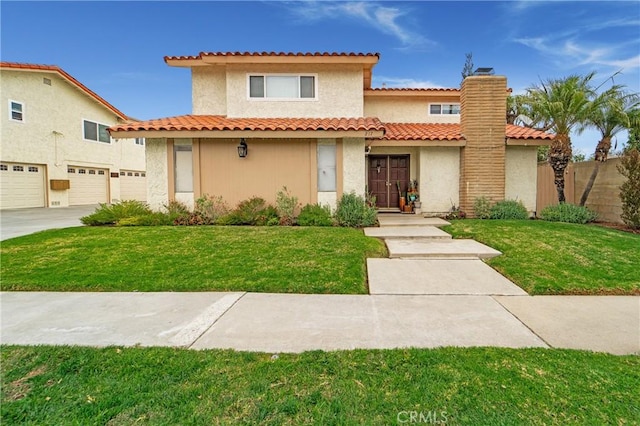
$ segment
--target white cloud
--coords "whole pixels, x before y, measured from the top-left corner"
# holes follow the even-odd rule
[[[410,78],[390,77],[382,76],[378,76],[374,75],[373,80],[374,86],[379,87],[383,85],[388,88],[444,88],[440,85],[428,80],[418,80]]]
[[[437,44],[408,28],[399,21],[409,12],[401,10],[398,6],[389,7],[370,2],[361,1],[357,2],[337,2],[310,1],[306,2],[284,3],[293,13],[308,21],[315,21],[323,19],[338,19],[346,17],[357,19],[386,34],[393,36],[401,42],[404,49],[423,49]]]
[[[559,66],[570,67],[580,66],[601,67],[610,67],[624,70],[631,70],[636,68],[640,68],[640,55],[625,58],[621,52],[621,45],[599,46],[592,46],[585,44],[581,44],[573,39],[563,40],[555,40],[552,38],[533,37],[535,38],[518,38],[513,41],[536,50],[542,54],[555,60]]]

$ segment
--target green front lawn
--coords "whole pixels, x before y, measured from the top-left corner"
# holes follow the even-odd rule
[[[0,408],[2,424],[263,424],[316,424],[320,425],[409,424],[410,418],[422,419],[421,424],[499,424],[506,425],[529,424],[636,424],[640,416],[640,357],[611,355],[567,350],[476,348],[458,348],[390,350],[362,350],[278,355],[213,350],[199,351],[165,348],[135,348],[25,347],[2,347],[2,393]]]
[[[640,294],[640,236],[623,232],[590,225],[581,225],[540,221],[461,220],[453,221],[450,227],[443,228],[457,238],[472,238],[501,251],[503,255],[490,260],[489,264],[531,294]]]
[[[361,230],[341,228],[285,227],[239,227],[204,226],[200,227],[86,227],[47,231],[2,242],[0,271],[2,278],[2,290],[53,291],[234,291],[312,293],[366,293],[366,257],[386,257],[386,249],[382,241],[364,236]]]

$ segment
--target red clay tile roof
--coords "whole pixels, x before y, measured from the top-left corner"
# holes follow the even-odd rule
[[[383,139],[388,140],[396,140],[400,141],[409,140],[465,140],[460,131],[460,124],[420,123],[384,123],[386,131]]]
[[[196,60],[208,56],[228,57],[232,56],[253,57],[375,57],[379,58],[379,53],[367,53],[345,52],[201,52],[195,56],[165,56],[164,58],[165,62],[169,60]]]
[[[73,85],[74,85],[89,96],[117,115],[121,119],[126,120],[130,118],[110,104],[108,102],[85,86],[69,74],[59,67],[54,65],[29,64],[25,63],[5,62],[0,62],[0,69],[28,70],[29,71],[41,71],[54,72],[60,74],[65,79]]]
[[[364,91],[385,92],[399,91],[406,92],[423,92],[432,91],[455,92],[459,92],[461,88],[392,88],[383,87],[379,88],[369,88]]]
[[[108,130],[113,131],[199,131],[207,130],[212,131],[269,131],[290,130],[315,131],[319,130],[356,131],[384,130],[382,123],[376,118],[229,118],[218,115],[185,115],[137,122],[132,122],[120,125],[113,126]]]
[[[537,130],[525,127],[517,126],[518,125],[506,124],[506,137],[513,139],[544,139],[549,140],[553,139],[554,135]]]
[[[461,132],[460,124],[428,123],[383,123],[386,130],[384,140],[396,140],[400,141],[409,140],[446,140],[453,141],[465,139]],[[528,140],[537,139],[549,140],[553,138],[553,135],[533,129],[507,124],[506,127],[506,137],[512,139],[524,139]]]

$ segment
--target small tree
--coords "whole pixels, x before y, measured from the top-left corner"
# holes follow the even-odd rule
[[[474,67],[472,55],[472,52],[470,52],[465,54],[466,59],[465,62],[463,69],[461,73],[462,78],[461,83],[462,85],[462,80],[463,82],[466,77],[473,75],[474,70],[473,69]]]
[[[627,149],[618,166],[618,171],[627,179],[620,187],[620,198],[622,202],[622,212],[621,217],[625,224],[635,229],[640,229],[640,150],[635,148]]]

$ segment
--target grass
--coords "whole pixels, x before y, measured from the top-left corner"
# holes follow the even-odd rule
[[[386,350],[364,350],[272,355],[217,350],[199,351],[165,348],[132,348],[32,347],[4,346],[2,350],[2,394],[0,408],[2,424],[239,424],[300,424],[343,425],[408,423],[412,412],[452,424],[636,424],[640,416],[640,394],[636,391],[640,378],[640,357],[566,350],[483,348],[457,348]]]
[[[449,232],[456,238],[473,238],[502,252],[504,254],[488,261],[490,265],[517,284],[530,294],[616,294],[639,295],[640,291],[640,236],[595,226],[529,220],[519,221],[460,220],[443,229]]]
[[[281,227],[201,227],[89,227],[52,230],[4,241],[0,250],[1,257],[2,290],[27,291],[241,291],[295,293],[366,293],[366,258],[386,256],[385,245],[378,240],[364,236],[361,230],[342,228]]]

